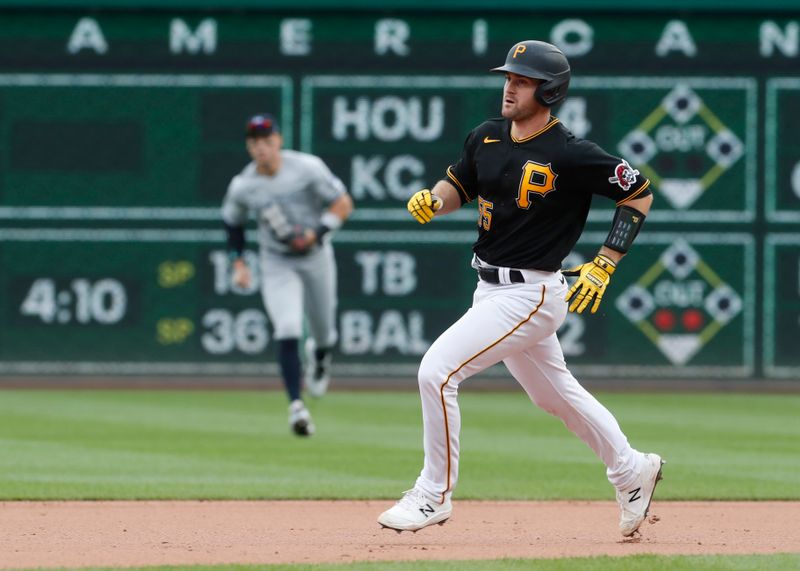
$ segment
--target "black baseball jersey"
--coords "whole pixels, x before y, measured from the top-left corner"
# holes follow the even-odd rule
[[[475,254],[489,264],[504,267],[556,271],[579,239],[587,219],[593,193],[608,197],[619,205],[650,194],[649,181],[623,159],[610,155],[593,142],[576,137],[553,116],[545,127],[525,139],[518,140],[510,135],[511,122],[503,118],[485,121],[468,135],[459,161],[447,169],[447,180],[458,189],[462,204],[477,199],[479,235],[473,247]]]

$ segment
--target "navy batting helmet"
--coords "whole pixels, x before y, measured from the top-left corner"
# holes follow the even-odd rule
[[[570,67],[566,57],[556,46],[545,42],[534,40],[527,40],[516,44],[510,49],[503,66],[494,68],[491,72],[512,73],[530,78],[542,80],[535,93],[536,100],[541,104],[549,107],[563,100],[566,96],[570,79]]]

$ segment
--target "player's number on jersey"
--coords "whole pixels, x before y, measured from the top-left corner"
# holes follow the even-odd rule
[[[523,166],[516,202],[519,208],[527,210],[531,205],[531,194],[535,194],[544,196],[555,189],[555,181],[558,175],[552,170],[551,163],[543,164],[528,160]]]
[[[480,197],[479,197],[478,202],[478,210],[479,214],[478,221],[478,226],[487,232],[491,228],[493,203]]]

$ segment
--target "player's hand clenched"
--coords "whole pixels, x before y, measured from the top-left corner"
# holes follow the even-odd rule
[[[436,211],[441,208],[442,202],[439,197],[432,195],[429,189],[422,189],[413,195],[408,202],[407,207],[412,216],[422,225],[431,221]]]
[[[251,279],[251,274],[249,268],[246,263],[242,258],[237,258],[233,263],[233,276],[232,276],[234,285],[246,289],[250,287]]]
[[[597,255],[594,260],[561,272],[566,276],[579,276],[566,295],[566,301],[573,300],[569,307],[570,312],[582,313],[593,299],[594,301],[590,313],[595,313],[599,306],[606,288],[610,282],[610,276],[614,273],[616,265],[612,260],[602,255]]]

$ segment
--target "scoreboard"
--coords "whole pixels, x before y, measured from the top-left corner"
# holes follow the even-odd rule
[[[0,284],[5,293],[0,318],[6,325],[0,332],[0,365],[4,373],[33,374],[77,373],[134,374],[252,374],[276,372],[271,359],[264,358],[270,343],[270,329],[260,301],[258,272],[249,289],[236,288],[230,281],[230,266],[222,231],[135,229],[0,229],[0,261],[5,269]],[[744,233],[720,235],[649,232],[640,237],[641,243],[615,275],[616,292],[603,302],[601,317],[570,314],[561,332],[562,346],[574,369],[584,374],[744,377],[754,368],[754,277],[740,272],[741,263],[754,264],[754,238]],[[477,279],[469,264],[470,231],[430,229],[421,234],[416,230],[343,230],[335,244],[340,277],[338,369],[345,374],[411,374],[430,343],[466,309]],[[587,232],[581,245],[566,261],[571,264],[589,260],[605,238],[604,232]],[[248,262],[257,268],[257,254],[247,251]]]
[[[756,183],[757,83],[753,78],[639,77],[586,77],[576,77],[571,83],[569,97],[556,113],[577,136],[592,138],[613,153],[622,155],[653,181],[663,199],[650,219],[665,222],[695,221],[748,222],[755,220],[757,188]],[[494,110],[503,79],[481,76],[434,77],[420,76],[389,76],[376,81],[375,76],[314,76],[305,79],[301,88],[302,106],[300,149],[322,156],[351,183],[349,188],[360,206],[387,206],[403,200],[433,177],[441,177],[441,166],[455,162],[466,132]],[[591,220],[605,220],[612,216],[614,204],[598,204]]]
[[[2,175],[2,202],[6,217],[66,218],[96,219],[103,215],[125,220],[150,218],[153,214],[165,218],[206,217],[195,209],[219,203],[220,189],[225,189],[232,173],[242,166],[242,109],[277,109],[284,125],[293,125],[292,80],[285,76],[264,76],[93,74],[24,74],[0,74],[6,159]],[[287,145],[292,145],[292,129],[287,130]]]
[[[0,375],[276,375],[270,324],[260,298],[258,279],[245,291],[232,285],[219,208],[229,180],[248,162],[243,139],[244,120],[253,113],[271,110],[281,121],[286,146],[319,155],[346,184],[357,205],[352,218],[334,237],[339,277],[337,375],[412,376],[429,344],[468,308],[477,277],[469,264],[477,214],[472,204],[423,228],[408,216],[404,202],[418,189],[434,184],[458,158],[466,134],[484,119],[498,115],[503,78],[489,73],[516,40],[538,38],[559,44],[571,61],[573,76],[568,99],[553,111],[572,131],[625,158],[654,183],[655,202],[645,228],[614,277],[598,315],[569,315],[559,334],[570,367],[580,376],[601,379],[798,379],[797,339],[800,328],[800,51],[800,19],[791,14],[671,13],[666,11],[611,13],[500,11],[298,12],[63,9],[54,12],[0,8],[0,319]],[[615,205],[598,196],[582,239],[564,266],[590,259],[608,232]],[[258,266],[253,241],[246,256]]]

